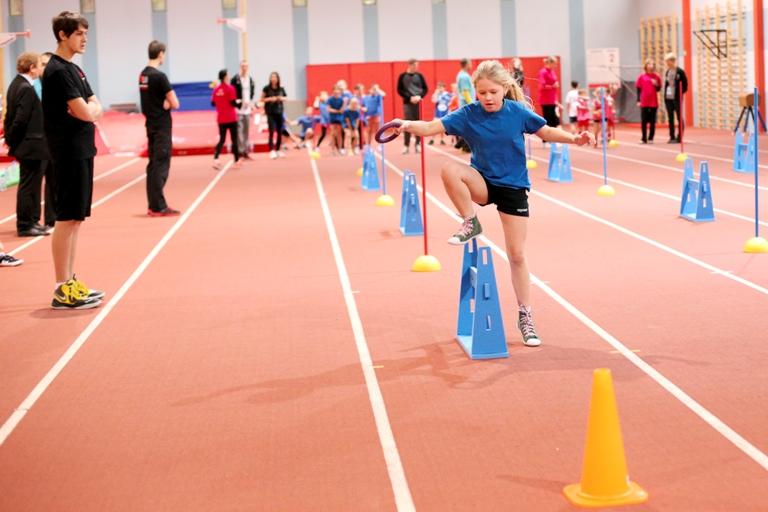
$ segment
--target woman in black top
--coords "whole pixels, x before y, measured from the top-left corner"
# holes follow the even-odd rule
[[[268,122],[270,158],[274,159],[280,156],[284,156],[281,150],[282,144],[282,136],[284,121],[284,109],[283,102],[287,99],[285,90],[280,83],[280,75],[276,72],[271,72],[269,80],[269,84],[264,87],[262,93],[261,100],[264,104],[265,112]],[[273,143],[273,135],[276,135],[276,141]]]

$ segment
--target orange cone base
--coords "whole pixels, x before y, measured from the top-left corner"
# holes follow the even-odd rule
[[[581,484],[574,484],[566,486],[563,491],[568,501],[574,505],[587,508],[593,508],[612,507],[624,505],[640,504],[648,501],[648,493],[637,484],[633,482],[628,482],[629,487],[627,492],[618,495],[602,496],[596,496],[583,492],[581,488]]]
[[[429,255],[422,255],[417,258],[414,262],[411,269],[414,272],[436,272],[441,270],[441,265],[438,259],[433,256]]]

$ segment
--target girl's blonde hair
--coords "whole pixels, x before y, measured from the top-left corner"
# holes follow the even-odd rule
[[[526,98],[519,84],[512,76],[508,69],[496,60],[486,60],[479,64],[472,77],[473,84],[477,89],[477,84],[480,79],[487,79],[504,87],[505,91],[505,98],[522,103],[531,109],[531,104],[528,98]]]

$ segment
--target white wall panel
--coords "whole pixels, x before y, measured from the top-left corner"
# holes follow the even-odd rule
[[[362,18],[362,0],[310,0],[308,4],[308,23],[310,50],[310,64],[357,62],[363,62],[364,56]],[[404,38],[409,36],[403,33]]]
[[[27,50],[36,52],[55,51],[56,47],[56,42],[52,30],[51,21],[53,17],[63,11],[79,11],[79,2],[76,0],[35,0],[31,1],[27,0],[24,7],[24,24],[26,29],[31,30],[31,36],[27,41],[26,46]]]
[[[462,0],[447,0],[448,57],[454,59],[466,57],[486,57],[501,56],[501,41],[500,6],[499,0],[473,0],[469,2]],[[540,1],[536,4],[540,6]]]
[[[424,60],[434,59],[432,20],[432,0],[385,0],[378,3],[379,39],[380,60],[406,60],[412,57]]]
[[[138,75],[145,66],[148,59],[147,46],[152,39],[151,18],[151,3],[143,2],[120,2],[110,3],[108,9],[102,4],[97,5],[96,22],[98,29],[98,50],[99,92],[102,103],[106,106],[116,103],[139,102]],[[102,38],[102,32],[108,36]]]
[[[216,19],[222,16],[221,0],[167,0],[168,45],[170,70],[169,77],[172,82],[210,81],[216,79],[218,70],[224,67],[223,26],[216,23]]]
[[[523,56],[546,55],[557,55],[561,57],[561,73],[560,80],[563,99],[570,80],[570,36],[568,0],[547,0],[547,15],[542,15],[542,0],[517,0],[516,24],[517,42],[518,53]],[[525,69],[526,76],[535,77],[540,69]],[[531,88],[537,84],[533,81],[529,81]]]
[[[291,98],[296,94],[294,66],[292,12],[293,8],[290,1],[278,2],[271,0],[251,0],[248,2],[249,58],[251,72],[257,87],[257,95],[262,87],[267,84],[269,75],[272,71],[276,71],[280,74],[282,83]]]

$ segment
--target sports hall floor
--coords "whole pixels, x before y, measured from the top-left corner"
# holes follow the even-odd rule
[[[409,267],[421,250],[421,239],[400,237],[398,209],[373,206],[377,193],[362,191],[356,172],[361,158],[324,156],[315,162],[303,151],[290,150],[287,158],[273,161],[261,153],[241,168],[214,172],[209,156],[174,157],[167,193],[171,205],[185,212],[179,218],[146,218],[143,158],[103,156],[96,161],[95,208],[81,235],[77,267],[82,280],[109,293],[102,309],[79,312],[50,311],[52,276],[49,240],[15,238],[13,193],[0,193],[0,238],[27,264],[2,271],[0,359],[0,511],[378,511],[569,511],[561,487],[579,481],[593,369],[607,366],[613,373],[630,476],[651,494],[638,511],[755,512],[768,509],[768,255],[742,254],[742,244],[752,235],[753,177],[730,171],[732,139],[728,133],[690,129],[686,149],[691,157],[710,161],[716,222],[696,224],[677,218],[683,176],[675,145],[639,146],[637,130],[619,128],[620,146],[609,151],[609,174],[618,194],[612,198],[597,197],[602,170],[600,150],[572,148],[574,183],[559,184],[546,181],[546,151],[536,142],[528,255],[535,280],[533,299],[542,347],[524,348],[515,329],[516,311],[497,213],[491,207],[480,211],[487,244],[492,244],[511,357],[483,362],[470,361],[454,340],[461,251],[443,242],[458,226],[438,177],[442,161],[467,157],[442,145],[427,150],[430,250],[444,266],[440,273],[412,274]],[[419,170],[418,155],[402,156],[396,141],[387,147],[390,193],[399,200],[401,170]],[[768,208],[768,179],[759,196]]]

